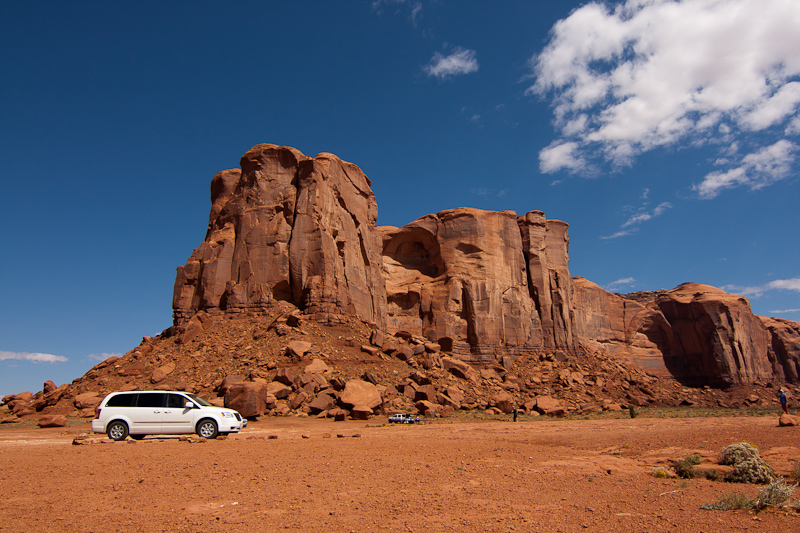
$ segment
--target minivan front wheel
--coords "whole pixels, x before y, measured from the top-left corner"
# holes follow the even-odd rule
[[[197,424],[196,430],[197,434],[202,437],[208,439],[213,439],[217,437],[218,433],[218,428],[217,424],[214,420],[210,419],[203,419]]]
[[[107,428],[107,434],[109,438],[115,441],[120,441],[125,440],[128,435],[128,426],[124,422],[120,421],[113,421]]]

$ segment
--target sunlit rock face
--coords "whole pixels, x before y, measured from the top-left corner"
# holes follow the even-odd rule
[[[380,235],[376,228],[377,204],[368,179],[357,166],[325,153],[311,159],[293,148],[262,144],[252,148],[241,158],[241,170],[222,171],[213,178],[211,188],[212,207],[206,239],[193,253],[185,265],[178,268],[173,298],[175,324],[181,324],[200,310],[236,312],[263,309],[278,300],[290,301],[321,322],[336,323],[351,314],[382,327],[385,323],[385,291],[383,287]]]

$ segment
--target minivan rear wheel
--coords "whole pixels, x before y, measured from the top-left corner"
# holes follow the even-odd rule
[[[109,438],[115,441],[120,441],[125,440],[128,435],[129,430],[127,424],[121,421],[113,421],[107,428],[107,434]]]
[[[197,434],[202,437],[208,439],[213,439],[217,437],[218,433],[218,428],[217,424],[214,420],[210,419],[203,419],[197,424],[196,430]]]

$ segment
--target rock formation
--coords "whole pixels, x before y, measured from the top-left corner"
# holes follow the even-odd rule
[[[518,219],[512,211],[492,212],[466,208],[460,208],[425,216],[401,228],[381,227],[388,309],[388,329],[390,333],[407,332],[436,341],[447,350],[476,362],[493,361],[498,355],[527,353],[558,348],[571,350],[573,346],[569,302],[571,298],[571,282],[567,268],[567,225],[558,221],[545,221],[544,214],[536,210]]]
[[[388,337],[372,344],[405,361],[412,355],[408,346],[398,349],[389,337],[413,338],[436,347],[422,360],[428,365],[492,364],[535,355],[565,359],[580,354],[605,354],[626,360],[651,373],[674,376],[686,385],[724,386],[777,380],[795,382],[800,378],[800,323],[754,316],[746,299],[706,285],[687,283],[673,290],[632,298],[610,293],[582,278],[571,278],[568,266],[568,225],[534,210],[518,218],[515,212],[457,208],[422,217],[402,227],[376,227],[377,205],[368,179],[358,167],[325,152],[311,159],[293,148],[264,144],[253,147],[241,158],[241,170],[222,171],[211,180],[211,208],[206,239],[177,272],[173,300],[175,327],[179,342],[187,342],[204,329],[204,317],[220,313],[263,312],[287,301],[316,321],[325,324],[344,323],[348,317],[363,320]],[[440,348],[448,357],[436,355]]]
[[[333,323],[341,321],[345,315],[354,315],[380,326],[385,324],[385,294],[381,272],[381,240],[376,228],[377,206],[368,179],[358,167],[327,153],[309,158],[293,148],[262,144],[252,148],[241,158],[241,170],[228,170],[215,175],[211,184],[211,210],[206,238],[177,273],[173,298],[175,324],[183,324],[200,310],[238,312],[266,307],[279,300],[292,301],[317,320]]]

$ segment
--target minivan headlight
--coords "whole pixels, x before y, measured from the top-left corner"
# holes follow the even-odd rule
[[[236,418],[234,412],[226,412],[224,410],[221,414],[222,417],[225,418]]]

